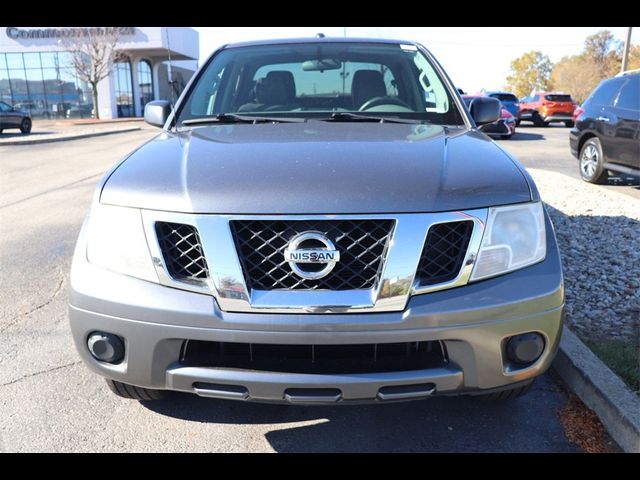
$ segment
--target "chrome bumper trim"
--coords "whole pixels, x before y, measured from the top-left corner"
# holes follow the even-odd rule
[[[226,399],[318,404],[323,403],[332,404],[343,401],[405,400],[426,397],[437,392],[450,392],[458,390],[463,384],[463,370],[451,366],[424,370],[340,375],[299,374],[198,367],[182,367],[170,368],[166,373],[166,384],[168,389],[194,393],[201,396]],[[202,383],[211,383],[215,387],[210,389],[193,386]],[[327,392],[315,392],[325,388]]]

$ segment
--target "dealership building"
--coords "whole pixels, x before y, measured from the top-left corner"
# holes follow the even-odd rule
[[[34,118],[90,118],[94,110],[90,84],[80,79],[71,64],[71,55],[66,46],[90,36],[95,38],[112,36],[116,30],[118,39],[116,48],[122,55],[107,77],[98,83],[98,101],[100,118],[142,117],[145,103],[155,99],[175,99],[195,71],[199,54],[199,36],[195,30],[185,27],[99,27],[77,28],[35,27],[1,27],[0,32],[0,100],[21,109],[30,111]]]

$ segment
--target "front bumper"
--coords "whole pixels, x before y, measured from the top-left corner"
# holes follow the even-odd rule
[[[412,297],[405,312],[358,314],[276,314],[232,313],[220,311],[212,296],[172,288],[116,274],[87,263],[84,255],[76,255],[71,273],[70,324],[76,346],[82,358],[91,370],[111,379],[148,388],[192,392],[203,396],[267,402],[312,403],[379,401],[419,398],[434,394],[482,393],[529,381],[549,368],[558,347],[562,323],[564,295],[560,261],[552,228],[547,218],[547,257],[543,262],[509,274],[460,287]],[[186,366],[179,361],[184,340],[278,344],[349,344],[442,341],[449,357],[446,366],[432,369],[356,374],[300,374],[224,368]],[[504,340],[514,334],[537,331],[545,337],[545,351],[535,363],[525,368],[514,368],[504,357]],[[124,337],[126,353],[122,363],[113,365],[95,361],[86,347],[87,336],[96,329]]]
[[[573,114],[572,112],[570,113],[549,113],[542,117],[545,122],[556,122],[573,121]]]
[[[571,154],[576,158],[579,158],[579,146],[580,136],[579,138],[580,131],[574,127],[569,132],[569,142]]]

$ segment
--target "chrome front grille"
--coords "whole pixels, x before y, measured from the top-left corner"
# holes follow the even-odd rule
[[[419,286],[428,286],[451,281],[457,277],[462,267],[467,251],[473,230],[474,222],[470,220],[435,224],[429,230],[421,256],[416,277]]]
[[[209,277],[209,272],[207,262],[204,256],[197,229],[192,225],[164,222],[156,222],[156,233],[167,271],[172,278],[179,281],[191,281],[200,282]]]
[[[394,221],[385,219],[365,220],[235,220],[230,223],[248,289],[267,290],[285,289],[290,290],[353,290],[374,288],[379,280],[384,263],[384,259],[393,229]],[[309,231],[320,232],[333,242],[340,253],[341,258],[331,273],[322,279],[310,280],[301,278],[294,273],[284,257],[284,251],[293,236]]]
[[[352,215],[256,215],[191,214],[142,210],[142,219],[152,259],[160,284],[214,296],[216,308],[226,312],[309,314],[328,314],[400,312],[406,309],[411,296],[442,290],[467,284],[480,246],[488,213],[487,209],[449,212]],[[292,252],[328,250],[340,253],[324,277],[305,276],[315,264],[294,262],[303,273],[294,273],[292,264],[284,260],[286,247],[290,262]],[[296,245],[297,233],[317,232],[332,245],[316,245],[308,239]],[[327,263],[317,262],[316,266],[324,267]]]

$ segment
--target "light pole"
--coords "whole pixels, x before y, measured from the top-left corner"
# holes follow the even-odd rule
[[[625,72],[627,68],[628,62],[628,58],[630,47],[631,39],[632,27],[628,27],[628,30],[623,52],[622,59],[622,63],[621,72]]]

